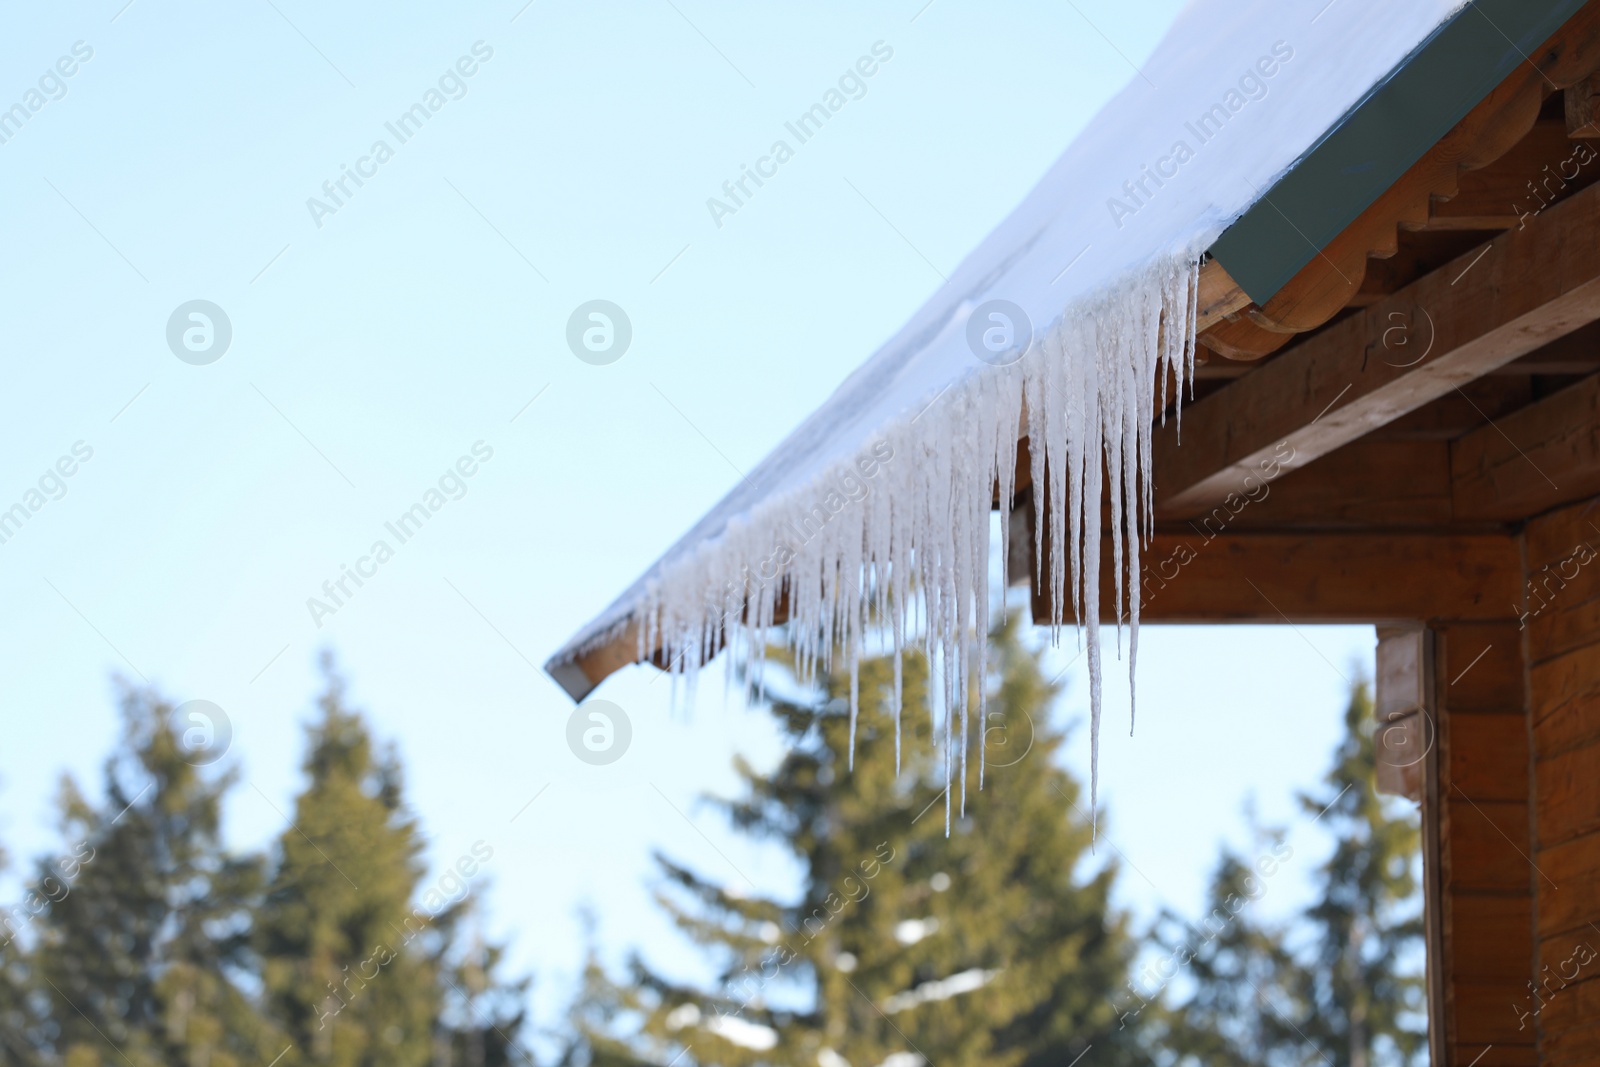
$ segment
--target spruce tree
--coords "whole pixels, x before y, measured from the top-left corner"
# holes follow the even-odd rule
[[[1139,1021],[1141,1039],[1164,1059],[1172,1057],[1191,1067],[1264,1067],[1298,1063],[1312,1054],[1298,1028],[1309,1012],[1301,996],[1300,965],[1287,946],[1288,929],[1265,921],[1251,908],[1263,891],[1263,875],[1248,860],[1225,849],[1211,878],[1205,915],[1198,923],[1189,923],[1170,911],[1162,915],[1156,940],[1161,952],[1145,963],[1129,987],[1129,1022]],[[1162,997],[1175,987],[1191,991],[1176,1010],[1168,1010]],[[1261,857],[1275,857],[1271,849],[1263,848]]]
[[[1423,929],[1418,900],[1417,862],[1421,843],[1420,819],[1402,800],[1382,797],[1375,791],[1375,717],[1370,689],[1364,680],[1354,685],[1345,716],[1346,734],[1319,794],[1300,797],[1302,808],[1336,834],[1337,849],[1317,873],[1321,899],[1304,916],[1316,936],[1312,964],[1301,974],[1301,995],[1314,1009],[1305,1029],[1309,1038],[1341,1065],[1369,1067],[1378,1062],[1414,1063],[1426,1058],[1425,985],[1414,966],[1421,957]]]
[[[1298,797],[1302,810],[1336,838],[1333,855],[1314,872],[1315,902],[1288,925],[1266,924],[1250,910],[1229,905],[1257,895],[1245,882],[1258,872],[1225,851],[1212,885],[1208,915],[1232,915],[1218,933],[1205,923],[1165,942],[1169,952],[1193,952],[1186,974],[1193,991],[1165,1018],[1166,1031],[1159,1044],[1183,1063],[1210,1067],[1317,1063],[1337,1067],[1371,1067],[1379,1063],[1412,1064],[1426,1060],[1424,984],[1416,969],[1423,947],[1416,872],[1420,842],[1419,819],[1402,801],[1376,794],[1375,721],[1368,685],[1354,684],[1345,714],[1345,732],[1319,792]]]
[[[404,804],[401,767],[394,753],[378,753],[360,715],[345,706],[343,683],[325,662],[326,688],[319,701],[321,717],[308,729],[307,780],[277,845],[276,863],[258,917],[256,934],[267,1012],[285,1031],[287,1051],[279,1066],[414,1067],[457,1064],[482,1067],[529,1060],[516,1044],[525,984],[505,984],[493,975],[503,951],[498,946],[462,945],[460,933],[475,904],[470,885],[493,848],[481,841],[436,880],[425,884],[421,835]]]
[[[470,898],[449,916],[445,937],[451,946],[440,969],[443,1009],[435,1025],[435,1063],[441,1067],[508,1067],[513,1064],[531,1067],[534,1058],[517,1040],[527,1019],[528,979],[505,981],[496,976],[506,953],[503,946],[486,943],[475,929],[476,898]]]
[[[30,960],[23,938],[32,918],[28,896],[34,894],[36,887],[30,885],[25,892],[25,899],[18,904],[0,909],[0,1063],[22,1067],[40,1067],[44,1048],[43,1021],[29,992],[31,983]],[[6,853],[0,847],[0,871],[6,870],[8,865]]]
[[[228,1067],[255,1062],[270,1045],[270,1031],[229,976],[246,970],[249,911],[260,876],[257,860],[228,856],[219,837],[222,798],[234,782],[232,773],[211,774],[194,765],[171,721],[172,707],[147,692],[128,691],[123,698],[124,735],[121,750],[106,763],[104,803],[92,805],[69,779],[61,792],[62,851],[38,863],[35,881],[49,899],[44,912],[31,925],[37,938],[29,982],[47,1006],[46,1037],[60,1061],[72,1067],[114,1063],[187,1067]]]
[[[659,896],[672,918],[718,968],[712,988],[674,982],[637,960],[628,983],[613,983],[591,963],[575,1016],[586,1043],[568,1059],[603,1065],[645,1061],[708,1064],[789,1064],[807,1067],[911,1067],[926,1060],[940,1067],[1060,1067],[1094,1046],[1096,1064],[1127,1062],[1133,1051],[1120,1030],[1111,995],[1123,982],[1130,952],[1123,921],[1107,904],[1115,870],[1077,876],[1092,839],[1077,783],[1052,763],[1062,739],[1047,721],[1055,692],[1012,624],[995,633],[990,649],[990,764],[981,793],[976,790],[978,730],[973,731],[965,815],[957,781],[951,833],[945,832],[944,763],[926,707],[928,669],[921,655],[905,657],[903,769],[897,774],[890,658],[869,659],[859,666],[860,716],[853,771],[849,767],[851,678],[844,670],[825,679],[815,693],[796,689],[770,706],[791,747],[770,774],[738,762],[746,796],[720,804],[738,829],[787,848],[805,872],[798,901],[758,897],[741,880],[718,882],[658,856],[666,887]]]
[[[425,874],[417,825],[402,808],[400,773],[396,760],[378,757],[360,716],[344,707],[342,683],[330,673],[320,702],[321,719],[308,728],[308,751],[302,767],[308,780],[277,843],[276,863],[261,909],[257,933],[268,1011],[283,1024],[290,1046],[282,1065],[308,1064],[421,1067],[431,1058],[435,980],[427,952],[404,951],[407,939],[434,939],[438,932],[411,914],[411,901]]]

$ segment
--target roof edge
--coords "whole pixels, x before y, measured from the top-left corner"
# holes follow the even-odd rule
[[[1257,305],[1264,305],[1514,70],[1587,4],[1587,0],[1473,0],[1445,22],[1313,144],[1258,201],[1221,235],[1209,250]]]

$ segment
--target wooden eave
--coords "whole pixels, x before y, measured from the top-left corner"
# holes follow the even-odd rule
[[[1519,523],[1600,489],[1600,292],[1600,139],[1600,0],[1478,0],[1439,32],[1324,139],[1221,240],[1199,275],[1197,396],[1181,412],[1167,412],[1155,438],[1156,539],[1142,554],[1148,566],[1181,544],[1221,545],[1178,586],[1145,587],[1147,621],[1377,621],[1369,601],[1350,594],[1346,561],[1363,560],[1363,582],[1384,576],[1383,618],[1418,619],[1438,614],[1429,598],[1508,564]],[[1396,93],[1425,91],[1418,78],[1469,17],[1512,26],[1488,71],[1457,80],[1429,112],[1434,123],[1455,104],[1463,114],[1412,152],[1384,156],[1398,176],[1376,189],[1365,177],[1338,208],[1353,216],[1319,248],[1295,231],[1294,249],[1261,268],[1249,261],[1250,247],[1273,232],[1266,215],[1306,200],[1305,184],[1359,144],[1363,109],[1393,109]],[[557,680],[577,699],[638,656],[638,633],[631,627],[556,670]],[[1503,613],[1505,590],[1486,580],[1452,600],[1453,618]],[[1031,523],[1032,490],[1024,453],[1009,511]],[[1263,476],[1261,464],[1286,448],[1293,456]],[[1035,589],[1036,617],[1048,617],[1048,597]],[[1232,276],[1225,262],[1249,278],[1257,300]],[[1559,27],[1535,45],[1526,38],[1552,24]],[[1265,577],[1241,592],[1238,575]],[[1116,601],[1103,597],[1108,622]]]

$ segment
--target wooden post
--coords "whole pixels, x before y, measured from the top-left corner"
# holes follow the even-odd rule
[[[1530,864],[1528,730],[1521,642],[1515,618],[1496,621],[1437,620],[1433,625],[1435,643],[1434,698],[1439,721],[1436,792],[1438,912],[1441,927],[1438,978],[1431,1010],[1443,1032],[1443,1064],[1484,1067],[1536,1064],[1535,1029],[1531,1019],[1519,1019],[1515,1010],[1533,971],[1533,871]]]

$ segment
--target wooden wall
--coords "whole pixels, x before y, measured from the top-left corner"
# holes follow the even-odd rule
[[[1232,528],[1212,537],[1206,530],[1165,528],[1146,551],[1145,620],[1152,622],[1293,621],[1423,621],[1432,635],[1432,713],[1437,730],[1433,777],[1437,828],[1438,974],[1431,996],[1448,1067],[1600,1066],[1600,497],[1529,520],[1519,533],[1384,532]],[[1035,592],[1035,612],[1048,618],[1048,597]],[[1108,577],[1101,603],[1113,603]]]
[[[1534,811],[1530,826],[1534,872],[1534,958],[1540,1062],[1555,1067],[1600,1063],[1600,498],[1554,512],[1530,522],[1524,534],[1528,597],[1521,635],[1527,659]]]

